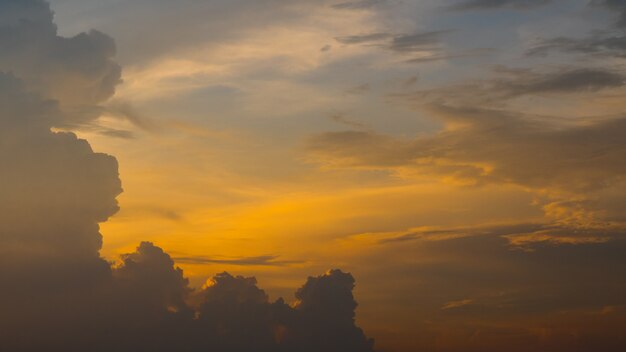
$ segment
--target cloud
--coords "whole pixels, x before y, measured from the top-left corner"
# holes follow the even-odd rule
[[[435,135],[416,138],[399,138],[368,131],[354,131],[332,132],[316,135],[308,141],[307,147],[312,160],[331,167],[392,171],[404,177],[434,176],[472,185],[493,183],[515,184],[552,198],[545,205],[553,204],[555,208],[544,208],[547,215],[576,227],[606,227],[608,222],[623,228],[625,219],[615,213],[621,201],[626,195],[621,190],[626,172],[620,161],[626,157],[626,145],[622,138],[626,125],[624,116],[575,123],[569,126],[523,114],[492,109],[430,105],[427,112],[442,119],[447,128]],[[554,85],[540,85],[542,91]]]
[[[440,42],[442,36],[452,31],[449,30],[440,30],[436,31],[433,31],[404,35],[395,36],[392,41],[389,47],[392,50],[398,52],[411,52],[429,50]]]
[[[246,266],[283,266],[301,263],[300,261],[279,260],[280,256],[270,255],[266,255],[264,256],[249,257],[229,259],[231,258],[222,258],[196,257],[179,256],[175,258],[177,263],[192,264],[217,264],[215,263],[224,264]]]
[[[343,10],[360,10],[373,8],[380,5],[386,4],[389,0],[361,0],[359,1],[353,1],[343,2],[333,5],[332,4],[332,8]]]
[[[339,43],[344,44],[365,44],[374,43],[389,39],[393,36],[388,33],[371,33],[373,34],[356,35],[337,37],[335,38]]]
[[[335,113],[331,115],[330,116],[331,120],[337,123],[347,126],[349,126],[355,129],[359,130],[363,129],[367,130],[371,128],[366,124],[353,119],[352,119],[344,114],[340,113]]]
[[[620,27],[626,27],[626,3],[622,0],[591,0],[592,5],[602,6],[606,7],[609,11],[615,11],[614,13],[618,15],[618,19],[617,26]]]
[[[626,57],[626,36],[619,34],[614,34],[602,32],[590,36],[586,38],[572,38],[562,37],[544,40],[530,48],[527,52],[529,56],[546,55],[554,51],[559,51],[569,53],[575,53],[613,57]]]
[[[420,332],[420,337],[414,346],[415,350],[432,348],[429,342],[437,341],[439,349],[449,351],[477,350],[484,351],[500,351],[504,349],[516,351],[540,350],[569,351],[572,345],[587,351],[599,346],[608,351],[619,351],[624,345],[624,340],[618,337],[620,328],[624,322],[623,310],[625,301],[618,293],[624,282],[623,275],[626,269],[626,261],[617,254],[625,247],[623,238],[602,243],[576,244],[559,244],[545,243],[536,246],[534,251],[512,250],[507,240],[500,237],[486,235],[454,238],[446,240],[396,244],[392,250],[397,261],[395,265],[386,262],[380,271],[402,270],[403,275],[420,278],[421,284],[417,284],[411,296],[417,307],[409,313],[428,316],[427,320],[414,320],[414,331]],[[406,262],[415,256],[419,252],[424,258],[411,264]],[[439,342],[443,336],[445,342]],[[387,284],[394,282],[391,278]]]
[[[98,226],[118,211],[117,196],[123,191],[115,157],[93,151],[88,142],[69,132],[56,132],[62,127],[88,124],[106,109],[121,114],[138,126],[148,127],[127,104],[117,103],[104,107],[120,80],[120,66],[113,61],[116,46],[110,37],[94,31],[67,38],[58,36],[48,3],[38,0],[0,0],[0,234],[0,280],[3,288],[0,295],[0,351],[36,351],[49,350],[82,351],[204,351],[214,349],[225,351],[318,351],[365,352],[373,351],[372,344],[351,319],[333,322],[337,310],[353,317],[356,304],[345,299],[351,296],[352,286],[344,284],[352,277],[337,270],[320,277],[319,292],[309,292],[306,298],[327,314],[322,316],[291,307],[282,300],[271,304],[253,279],[220,274],[206,288],[194,290],[170,256],[152,243],[142,242],[135,252],[123,255],[119,264],[113,265],[99,256],[103,241]],[[273,257],[259,257],[239,264],[264,263],[276,265],[281,262]],[[327,326],[336,326],[341,330],[329,330]],[[108,131],[126,137],[120,131]]]
[[[473,303],[473,300],[469,299],[463,299],[465,300],[454,301],[448,302],[442,306],[442,310],[454,309],[463,307],[469,305]]]
[[[481,10],[490,9],[503,8],[526,9],[543,5],[544,5],[552,1],[550,0],[465,0],[449,6],[449,9],[461,11],[470,10]]]
[[[578,38],[572,38],[563,36],[555,38],[541,40],[530,48],[527,52],[530,56],[546,55],[554,51],[558,51],[568,53],[575,53],[605,57],[616,57],[620,58],[626,56],[626,37],[623,31],[626,26],[626,3],[621,0],[591,0],[590,5],[597,7],[603,7],[609,10],[612,14],[616,14],[618,18],[617,23],[613,26],[608,26],[602,30],[595,30],[586,37]]]
[[[63,119],[55,122],[54,127],[87,123],[99,116],[99,104],[105,101],[113,95],[115,87],[121,80],[121,67],[112,60],[116,51],[114,41],[103,33],[96,31],[82,33],[70,38],[61,37],[57,33],[57,29],[53,22],[53,15],[48,4],[43,1],[33,1],[3,0],[0,4],[0,11],[3,15],[0,19],[0,47],[7,49],[0,51],[0,67],[5,72],[10,72],[19,78],[28,90],[40,94],[42,98],[56,100],[62,113]]]
[[[442,39],[446,34],[453,32],[452,30],[439,30],[407,34],[395,34],[384,32],[344,36],[340,36],[335,38],[339,43],[346,45],[360,45],[373,46],[381,48],[397,54],[415,56],[405,61],[409,63],[416,63],[445,60],[446,59],[468,57],[483,54],[491,49],[476,49],[454,54],[445,53],[441,45]]]
[[[607,88],[616,88],[624,86],[626,82],[626,76],[619,73],[604,69],[574,69],[544,74],[530,74],[526,72],[519,75],[510,80],[495,82],[494,90],[500,90],[511,96],[515,96],[531,94],[554,93],[560,93],[594,91]]]
[[[526,97],[552,97],[563,98],[569,95],[576,95],[609,92],[623,87],[626,83],[626,75],[619,71],[614,69],[599,67],[585,67],[581,68],[571,67],[558,68],[546,71],[538,71],[530,69],[511,69],[504,67],[496,67],[494,71],[496,75],[487,79],[475,80],[469,80],[460,84],[405,94],[399,97],[422,104],[430,102],[443,105],[468,106],[479,103],[483,106],[500,109],[516,99]]]

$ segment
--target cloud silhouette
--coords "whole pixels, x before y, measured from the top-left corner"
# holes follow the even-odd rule
[[[89,124],[102,110],[101,105],[109,99],[120,81],[121,67],[113,61],[115,46],[112,39],[96,30],[68,38],[58,36],[49,5],[41,0],[0,0],[0,154],[0,280],[2,287],[0,294],[0,351],[208,351],[320,351],[363,352],[372,351],[372,344],[354,324],[353,278],[349,275],[335,270],[317,279],[323,281],[320,292],[311,292],[305,296],[328,315],[311,317],[311,312],[290,306],[281,300],[270,304],[265,293],[256,287],[255,279],[219,274],[202,290],[194,290],[169,255],[151,243],[141,243],[135,252],[122,256],[120,265],[112,265],[100,257],[102,242],[99,225],[119,210],[116,198],[122,191],[115,157],[94,152],[88,143],[69,132],[53,132],[53,128]],[[328,292],[338,295],[335,301],[326,296]],[[341,330],[328,330],[328,326],[338,326]],[[343,311],[341,318],[330,312]]]

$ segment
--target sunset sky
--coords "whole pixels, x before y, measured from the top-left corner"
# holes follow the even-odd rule
[[[113,265],[113,277],[131,278],[129,261],[157,247],[137,247],[145,240],[166,251],[197,291],[220,284],[218,272],[254,277],[272,302],[281,297],[298,309],[306,306],[306,289],[329,278],[343,283],[345,272],[355,278],[356,323],[379,352],[457,351],[618,352],[626,348],[626,0],[48,0],[54,19],[43,0],[0,0],[0,129],[0,181],[2,278],[27,277],[42,258],[95,257],[98,253]],[[97,154],[91,153],[72,133],[88,142]],[[28,336],[29,319],[19,327]],[[119,164],[120,193],[114,166]],[[346,349],[340,352],[365,352],[369,349]],[[13,325],[7,317],[0,327]]]

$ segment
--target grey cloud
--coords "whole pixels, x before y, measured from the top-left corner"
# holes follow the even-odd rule
[[[115,99],[105,104],[107,105],[103,108],[103,112],[113,116],[127,121],[139,128],[145,131],[153,132],[159,129],[158,128],[154,121],[142,115],[131,102],[123,100]]]
[[[619,0],[591,0],[590,4],[594,6],[606,8],[617,15],[618,19],[615,28],[606,28],[602,30],[597,30],[591,33],[586,37],[580,38],[560,37],[549,39],[545,39],[536,44],[527,51],[528,55],[546,55],[554,51],[559,51],[569,53],[576,53],[599,56],[616,57],[622,57],[626,56],[626,38],[622,30],[626,27],[626,2]]]
[[[386,40],[392,37],[392,35],[388,33],[373,33],[371,34],[357,35],[337,37],[335,38],[339,43],[344,44],[365,44],[374,43]]]
[[[595,91],[607,88],[618,88],[623,86],[626,82],[626,76],[619,73],[603,69],[574,69],[544,74],[533,74],[528,72],[517,75],[510,79],[495,82],[494,87],[494,91],[508,92],[507,94],[514,96],[530,94],[557,93]]]
[[[441,53],[429,56],[415,58],[407,60],[408,63],[425,63],[429,62],[455,59],[468,58],[487,55],[495,52],[495,49],[489,48],[478,48],[454,53]]]
[[[100,134],[111,137],[123,139],[134,139],[135,137],[134,133],[132,131],[116,129],[104,128],[102,128],[98,130]]]
[[[390,49],[394,51],[401,52],[423,51],[431,49],[440,42],[442,36],[452,31],[449,30],[437,30],[439,31],[434,31],[405,35],[395,36],[390,44]]]
[[[554,51],[558,51],[570,53],[575,53],[620,57],[626,57],[626,36],[620,34],[602,33],[592,35],[586,38],[573,38],[561,37],[542,41],[538,44],[528,50],[527,54],[531,56],[542,55],[546,55]]]
[[[368,130],[371,128],[366,124],[352,119],[344,114],[340,113],[335,113],[329,116],[334,121],[340,124],[344,125],[349,126],[356,129],[363,129]]]
[[[482,48],[467,50],[456,53],[447,53],[442,46],[442,40],[445,35],[454,31],[452,30],[438,30],[408,34],[396,34],[384,32],[344,36],[336,37],[335,40],[344,45],[363,45],[377,47],[401,55],[413,57],[405,60],[406,63],[421,63],[445,60],[459,58],[464,58],[487,54],[493,51],[492,49]]]
[[[591,0],[591,5],[603,6],[610,10],[615,12],[618,16],[618,20],[617,25],[620,27],[626,27],[626,2],[623,0]]]
[[[443,36],[448,33],[452,32],[452,30],[439,30],[435,31],[423,32],[417,33],[396,35],[384,32],[359,35],[343,36],[334,38],[339,42],[348,45],[374,45],[398,53],[409,54],[419,52],[441,52],[440,43]],[[436,57],[445,57],[448,55],[440,54]]]
[[[479,103],[483,106],[501,108],[512,100],[523,96],[555,96],[571,94],[590,94],[604,90],[609,91],[618,89],[626,85],[626,76],[619,71],[603,68],[563,68],[545,72],[528,69],[509,69],[505,67],[498,67],[494,70],[495,76],[488,79],[469,81],[458,85],[435,89],[413,92],[400,97],[420,103],[434,102],[438,104],[463,105],[468,106]]]
[[[358,1],[354,1],[342,2],[331,6],[336,9],[347,10],[359,10],[372,8],[380,5],[388,3],[388,0],[362,0]]]
[[[437,253],[440,259],[414,267],[411,274],[422,278],[431,292],[447,292],[443,297],[432,298],[425,294],[420,294],[420,298],[440,301],[439,307],[466,297],[473,301],[463,307],[431,313],[433,324],[450,324],[450,317],[471,319],[473,324],[466,324],[471,332],[462,343],[465,348],[488,351],[502,350],[504,346],[513,346],[514,351],[542,350],[567,351],[574,345],[588,351],[601,346],[608,351],[618,351],[625,345],[615,328],[605,328],[611,326],[622,326],[624,319],[623,315],[624,299],[618,292],[624,283],[623,275],[626,268],[626,262],[618,253],[624,249],[624,239],[618,239],[609,242],[578,245],[554,245],[547,243],[536,246],[533,251],[511,250],[505,238],[488,236],[480,236],[453,239],[448,241],[433,241],[419,244],[425,253]],[[516,320],[524,321],[526,325],[540,325],[545,328],[540,339],[532,329],[505,323]],[[505,332],[511,328],[520,330],[512,335]],[[563,336],[564,330],[570,333]]]
[[[539,242],[524,248],[512,246],[510,240],[502,235],[512,231],[533,231],[542,225],[530,224],[481,226],[481,228],[434,228],[427,237],[418,240],[385,243],[386,250],[375,251],[361,259],[361,263],[377,263],[370,277],[378,279],[364,288],[372,295],[383,295],[402,278],[412,281],[394,291],[393,317],[411,325],[403,331],[418,337],[406,342],[408,351],[435,350],[455,352],[466,351],[544,351],[567,352],[574,346],[584,351],[598,349],[615,352],[620,351],[626,344],[619,332],[626,321],[624,314],[625,298],[620,293],[625,281],[626,260],[620,253],[626,244],[623,237],[611,236],[611,240],[601,242],[573,243]],[[472,299],[471,304],[448,310],[440,309],[447,303]],[[471,231],[471,235],[452,237],[449,232]],[[390,237],[389,233],[373,234],[368,232],[367,236]],[[571,229],[569,236],[576,237],[576,229]],[[403,329],[403,324],[397,324],[395,329]],[[398,276],[384,275],[394,271]],[[416,229],[405,232],[422,232]],[[399,335],[386,335],[390,338]]]
[[[465,0],[449,6],[449,9],[462,11],[465,10],[479,10],[501,8],[505,8],[526,9],[547,4],[552,0]]]
[[[2,0],[0,4],[0,13],[6,14],[0,20],[0,46],[7,49],[0,51],[0,66],[4,71],[12,73],[19,78],[28,89],[39,94],[44,98],[56,100],[63,115],[63,121],[57,121],[55,126],[84,123],[97,117],[98,105],[113,95],[116,85],[120,83],[121,67],[112,60],[115,54],[115,43],[111,38],[96,30],[69,38],[59,36],[48,4],[43,1],[28,1]]]

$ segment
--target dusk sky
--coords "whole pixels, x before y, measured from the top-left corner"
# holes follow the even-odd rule
[[[277,352],[626,352],[626,0],[0,0],[0,282],[0,351],[129,352],[154,351]]]

